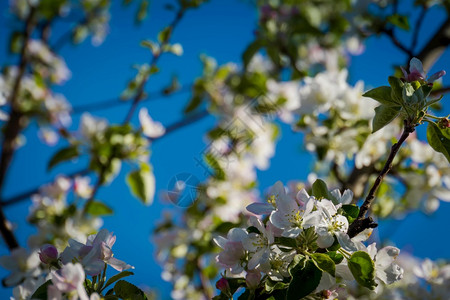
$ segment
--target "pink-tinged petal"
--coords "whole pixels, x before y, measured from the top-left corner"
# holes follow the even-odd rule
[[[101,257],[103,260],[107,260],[111,258],[113,255],[113,253],[109,246],[104,242],[102,242],[101,247]]]
[[[110,235],[109,231],[107,229],[103,229],[99,231],[95,237],[92,243],[93,246],[102,244],[100,243],[106,241],[109,239]]]
[[[272,212],[269,219],[270,219],[270,222],[276,227],[282,229],[290,228],[291,224],[288,219],[288,216],[283,212],[277,210],[277,211]]]
[[[62,292],[58,290],[58,288],[57,287],[53,285],[49,285],[47,289],[47,299],[50,300],[59,300],[63,299]]]
[[[225,249],[225,245],[228,241],[228,240],[221,236],[216,236],[218,237],[213,238],[213,240],[220,248]]]
[[[90,259],[89,264],[83,266],[87,275],[94,276],[99,275],[103,270],[105,266],[105,262],[103,260],[99,259],[94,259],[96,260],[91,260]]]
[[[258,271],[251,271],[247,273],[246,277],[246,281],[247,287],[251,289],[255,289],[258,287],[261,280],[261,273]]]
[[[428,82],[431,83],[440,78],[446,75],[446,72],[443,70],[440,71],[435,73],[429,77]]]
[[[405,79],[409,78],[408,77],[408,74],[406,70],[402,67],[401,66],[401,70]]]
[[[270,214],[274,209],[273,205],[272,205],[268,203],[252,203],[246,207],[247,211],[257,215],[263,215]]]
[[[227,239],[233,242],[240,242],[246,239],[248,235],[248,232],[241,228],[232,228],[228,233],[227,237],[229,238]]]
[[[132,266],[128,264],[123,261],[117,259],[113,257],[107,261],[108,264],[116,270],[120,272],[121,272],[128,269],[134,269],[134,266]]]
[[[277,197],[281,196],[286,194],[285,188],[282,182],[281,181],[277,181],[272,187],[270,190],[270,195],[273,195]]]
[[[418,59],[414,57],[413,57],[410,62],[410,73],[418,73],[422,75],[425,73],[423,69],[423,67],[422,62]]]

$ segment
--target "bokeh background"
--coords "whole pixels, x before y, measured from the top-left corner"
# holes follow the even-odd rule
[[[152,2],[147,20],[139,26],[134,22],[135,8],[122,6],[119,1],[113,1],[111,12],[110,32],[103,44],[94,46],[88,41],[76,46],[67,43],[60,51],[72,73],[71,79],[61,87],[55,87],[56,91],[64,94],[73,106],[98,103],[108,99],[117,99],[135,73],[132,64],[148,62],[149,58],[148,50],[139,46],[140,41],[147,38],[154,39],[158,32],[172,20],[173,13],[163,8],[167,1],[159,0]],[[247,1],[231,0],[213,0],[197,9],[189,11],[173,34],[172,41],[183,44],[184,54],[180,57],[169,55],[163,56],[159,62],[160,72],[149,80],[146,90],[158,92],[169,83],[172,76],[176,74],[183,86],[189,86],[201,73],[200,53],[216,58],[219,64],[230,62],[240,63],[242,52],[252,40],[257,21],[256,7]],[[183,210],[174,205],[161,202],[157,196],[152,206],[146,207],[131,196],[125,182],[125,175],[128,168],[124,165],[121,173],[111,185],[100,190],[97,197],[114,209],[115,215],[104,218],[104,227],[118,235],[114,248],[115,256],[135,266],[134,276],[129,280],[139,286],[157,289],[161,298],[170,298],[170,285],[161,279],[161,268],[155,260],[151,231],[166,209],[177,211],[180,216]],[[421,258],[448,259],[450,243],[448,236],[450,204],[442,202],[439,209],[431,217],[419,212],[411,213],[401,220],[389,220],[381,223],[378,230],[381,237],[389,239],[399,248]],[[176,174],[188,172],[201,180],[206,178],[202,167],[198,166],[195,159],[199,158],[206,145],[203,134],[214,124],[214,117],[208,117],[156,141],[152,147],[151,161],[154,167],[157,193],[167,188],[170,181]],[[48,160],[64,143],[51,147],[41,143],[37,135],[37,126],[30,126],[25,133],[27,144],[17,152],[9,172],[3,197],[7,199],[50,181],[57,175],[81,169],[88,163],[82,160],[72,163],[65,163],[47,173],[46,168]],[[282,132],[269,169],[258,172],[259,186],[261,192],[279,179],[285,183],[292,179],[306,180],[313,158],[303,149],[301,133],[292,132],[289,126],[280,124]],[[352,84],[359,80],[364,80],[366,89],[387,83],[387,76],[393,73],[393,65],[406,64],[406,58],[386,37],[372,37],[365,41],[365,52],[361,55],[352,57],[349,72],[349,79]],[[189,89],[185,90],[169,97],[152,99],[143,103],[153,118],[167,125],[182,118],[182,111],[189,97]],[[26,221],[30,199],[5,208],[5,213],[15,226],[15,232],[21,245],[26,245],[27,237],[35,231]],[[15,25],[8,8],[8,1],[0,1],[0,64],[17,63],[17,58],[7,53],[9,33]],[[426,42],[445,17],[443,12],[432,9],[424,21],[419,41],[419,47]],[[100,110],[92,111],[93,115],[107,118],[110,123],[122,123],[130,103],[125,102],[116,106],[105,106]],[[450,70],[450,53],[447,51],[429,73],[444,69]],[[67,24],[60,23],[51,35],[56,39],[67,31]],[[8,299],[11,294],[11,288],[0,288],[0,299]],[[443,104],[445,114],[450,112],[450,102],[444,97]],[[80,115],[75,113],[71,129],[76,130]],[[8,254],[8,248],[1,242],[0,255]],[[409,34],[399,32],[400,40],[409,41]],[[450,84],[450,75],[443,78],[444,85]],[[418,130],[419,138],[425,139],[424,130]],[[8,274],[0,268],[0,278]],[[137,113],[133,121],[137,125]],[[412,20],[418,16],[412,14]]]

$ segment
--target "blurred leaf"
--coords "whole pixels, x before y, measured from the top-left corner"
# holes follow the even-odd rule
[[[155,191],[155,179],[153,174],[150,170],[150,168],[142,168],[139,170],[133,171],[129,173],[126,179],[128,185],[132,194],[143,202],[144,204],[149,205],[153,202],[153,199]]]
[[[47,169],[48,170],[52,169],[53,167],[62,162],[73,159],[74,158],[79,156],[79,151],[78,147],[74,145],[75,146],[70,146],[66,148],[63,148],[53,155],[49,162]]]
[[[105,204],[101,202],[97,201],[90,201],[86,209],[86,212],[93,216],[98,216],[111,215],[113,214],[113,210]]]
[[[443,129],[439,128],[435,123],[429,123],[427,127],[427,138],[428,142],[433,149],[438,152],[442,153],[447,159],[450,163],[450,128]]]
[[[147,0],[142,0],[137,11],[136,17],[136,21],[139,23],[141,22],[147,17],[148,13],[149,5],[149,1]]]
[[[407,16],[396,14],[394,14],[387,17],[387,21],[393,25],[399,28],[407,31],[410,30],[409,20]]]

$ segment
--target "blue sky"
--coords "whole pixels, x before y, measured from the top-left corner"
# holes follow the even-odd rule
[[[173,13],[163,9],[164,1],[152,1],[149,18],[140,27],[134,24],[134,6],[125,9],[113,0],[110,34],[100,47],[93,47],[88,41],[78,46],[66,46],[60,50],[73,74],[71,80],[56,90],[64,94],[73,105],[87,104],[118,97],[134,74],[133,65],[149,61],[149,51],[139,46],[139,42],[144,39],[154,39],[158,31],[171,21]],[[242,52],[253,37],[253,31],[256,26],[256,10],[244,1],[233,0],[229,1],[213,0],[197,10],[189,11],[174,33],[172,41],[183,44],[184,55],[180,57],[169,55],[162,57],[159,63],[161,72],[150,79],[146,91],[157,91],[167,84],[173,74],[177,74],[181,83],[188,84],[201,74],[199,55],[203,53],[216,58],[219,64],[231,61],[239,63]],[[101,189],[97,197],[115,209],[115,216],[105,218],[104,227],[118,235],[114,250],[116,257],[136,266],[133,282],[159,288],[166,297],[170,286],[160,278],[161,269],[154,260],[154,249],[150,240],[150,234],[156,222],[161,219],[163,210],[176,208],[156,201],[151,207],[145,207],[130,195],[124,179],[128,167],[124,166],[122,172],[112,185]],[[157,191],[165,189],[173,176],[185,172],[191,173],[200,179],[204,178],[203,169],[197,166],[194,158],[198,157],[205,146],[203,133],[215,123],[211,116],[201,121],[166,137],[153,145],[151,161],[154,167]],[[440,209],[431,217],[418,213],[411,214],[405,222],[393,221],[380,228],[381,235],[388,234],[393,228],[398,227],[390,238],[401,248],[407,249],[419,257],[448,258],[449,240],[441,238],[437,242],[435,237],[446,237],[450,205],[442,202]],[[55,168],[50,174],[45,171],[48,160],[63,144],[50,148],[41,144],[37,138],[35,125],[31,125],[25,133],[27,144],[17,152],[8,176],[3,197],[7,198],[51,180],[55,175],[84,167],[85,161],[80,161],[77,165],[65,164]],[[260,188],[264,189],[278,180],[285,182],[295,179],[305,180],[308,174],[306,166],[311,165],[310,155],[301,152],[302,142],[301,136],[292,132],[288,126],[283,125],[281,138],[277,146],[276,156],[272,159],[270,169],[259,173]],[[406,59],[386,38],[371,38],[366,42],[367,50],[363,55],[353,58],[350,70],[351,83],[364,79],[367,86],[385,85],[393,64],[403,64]],[[190,93],[181,93],[166,99],[144,102],[153,118],[165,124],[169,124],[181,118],[183,109]],[[9,219],[17,225],[16,233],[22,246],[33,229],[24,222],[30,202],[26,202],[5,209]],[[8,22],[12,19],[7,15],[6,0],[0,4],[0,52],[6,53]],[[118,106],[93,113],[108,118],[111,123],[122,122],[129,105]],[[425,21],[421,34],[425,41],[444,17],[440,12],[433,12]],[[450,60],[447,52],[431,72],[441,69],[450,70]],[[15,58],[8,55],[0,55],[0,63],[14,62]],[[0,288],[0,298],[4,299],[11,295],[11,289]],[[63,33],[65,25],[60,24],[53,32],[55,38]],[[449,112],[450,106],[444,97],[444,112]],[[8,252],[3,243],[0,247],[0,256]],[[77,129],[79,116],[74,116],[73,129]],[[0,269],[0,277],[7,274]],[[449,79],[444,77],[444,83],[449,83]],[[137,114],[134,119],[136,125]]]

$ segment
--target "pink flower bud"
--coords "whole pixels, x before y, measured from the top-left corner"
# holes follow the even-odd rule
[[[449,119],[445,118],[441,118],[438,123],[438,126],[443,129],[449,128],[450,127],[450,123]]]
[[[246,276],[246,281],[247,287],[251,289],[255,289],[258,287],[261,280],[261,274],[259,271],[255,270],[253,271],[248,271],[248,272]]]
[[[227,293],[229,291],[230,287],[228,282],[226,278],[220,278],[216,283],[216,288],[221,291],[225,293]]]
[[[49,264],[57,260],[58,258],[58,251],[55,246],[54,246],[50,244],[45,244],[40,248],[39,257],[41,261],[45,264]]]

